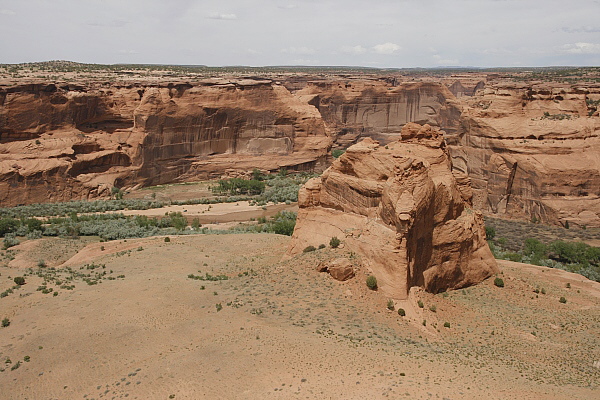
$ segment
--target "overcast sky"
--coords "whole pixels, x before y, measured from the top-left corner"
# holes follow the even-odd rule
[[[226,65],[335,65],[383,67],[500,66],[600,65],[600,0],[271,0],[0,0],[0,63],[15,63],[54,60],[67,60],[90,63],[138,63]]]

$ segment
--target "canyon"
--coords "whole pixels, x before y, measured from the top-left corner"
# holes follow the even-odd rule
[[[112,187],[127,189],[165,183],[248,175],[255,167],[263,171],[293,170],[324,171],[333,161],[332,150],[344,150],[368,136],[384,145],[399,139],[402,127],[411,121],[443,129],[453,170],[470,177],[474,208],[486,214],[565,225],[600,226],[600,119],[598,113],[600,85],[592,80],[566,83],[554,78],[518,77],[505,73],[482,72],[435,74],[300,72],[272,72],[259,74],[224,73],[205,76],[165,75],[152,79],[136,73],[111,81],[73,76],[50,81],[29,76],[16,79],[0,78],[0,202],[1,206],[110,196]]]

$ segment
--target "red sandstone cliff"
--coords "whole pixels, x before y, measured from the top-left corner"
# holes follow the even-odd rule
[[[468,174],[473,181],[474,206],[478,209],[503,216],[540,220],[544,222],[564,224],[566,220],[580,225],[600,226],[600,119],[591,104],[600,98],[600,87],[579,88],[570,85],[528,84],[496,84],[478,92],[467,102],[462,113],[459,130],[447,137],[454,169]]]
[[[330,146],[345,148],[366,136],[384,143],[396,140],[402,127],[408,122],[427,123],[445,130],[454,169],[472,177],[475,208],[487,213],[554,223],[600,226],[600,118],[598,114],[600,87],[589,84],[583,86],[549,83],[505,83],[471,74],[447,78],[428,78],[420,82],[404,82],[398,77],[335,77],[287,76],[279,82],[266,79],[209,79],[192,83],[148,83],[32,84],[0,86],[0,205],[92,198],[109,194],[111,186],[125,187],[218,177],[259,168],[272,171],[281,168],[323,170],[332,159],[327,157]]]
[[[108,85],[91,86],[43,84],[13,86],[0,90],[0,204],[6,206],[27,203],[89,198],[107,194],[112,186],[150,185],[188,179],[218,177],[229,171],[247,171],[256,167],[267,170],[276,170],[282,167],[313,169],[324,162],[331,143],[318,112],[313,106],[300,101],[282,86],[267,80],[210,80],[193,85],[187,83],[156,85],[133,84],[128,86]]]

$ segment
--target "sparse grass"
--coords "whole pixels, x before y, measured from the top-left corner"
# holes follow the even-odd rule
[[[391,310],[389,311],[394,311],[395,307],[394,302],[393,300],[389,299],[387,303],[387,309]]]

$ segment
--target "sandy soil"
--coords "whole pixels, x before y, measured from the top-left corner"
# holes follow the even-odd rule
[[[144,210],[130,210],[118,211],[126,215],[144,215],[150,217],[161,217],[170,212],[180,212],[190,221],[197,217],[202,225],[211,224],[217,224],[231,222],[242,222],[261,217],[270,217],[281,211],[288,211],[297,212],[298,208],[297,203],[289,204],[272,204],[264,207],[258,206],[251,206],[247,200],[234,203],[220,203],[209,205],[175,205],[152,209]]]
[[[411,311],[404,319],[386,308],[387,299],[367,289],[364,280],[368,272],[358,265],[356,278],[342,284],[314,270],[320,260],[348,254],[347,249],[323,249],[281,262],[289,237],[268,234],[172,236],[167,244],[162,237],[88,244],[53,269],[39,269],[34,263],[26,284],[0,300],[0,318],[10,318],[10,326],[0,329],[0,385],[3,399],[172,399],[364,399],[368,398],[477,399],[597,399],[600,370],[594,363],[600,360],[600,285],[568,272],[502,261],[504,288],[495,288],[490,279],[479,286],[437,295],[415,291],[404,306]],[[29,243],[25,250],[31,260],[65,251],[63,243],[51,248],[44,239]],[[12,278],[27,272],[24,261],[14,266],[0,267],[0,291],[13,286]],[[228,280],[206,281],[187,277],[189,276],[226,275]],[[37,290],[45,281],[49,294]],[[567,304],[558,303],[559,296],[566,296]],[[64,290],[65,282],[75,287]],[[533,292],[543,287],[545,294]]]

